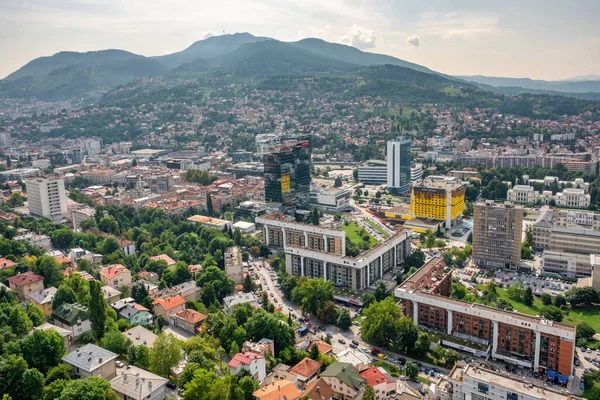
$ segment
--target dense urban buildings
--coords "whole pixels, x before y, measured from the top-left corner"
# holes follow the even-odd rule
[[[516,206],[509,202],[502,204],[487,201],[474,204],[473,241],[473,261],[477,266],[492,268],[514,268],[520,266],[521,254],[521,247],[523,227],[523,206]]]
[[[358,181],[368,184],[387,184],[388,170],[388,165],[386,161],[380,160],[368,160],[358,166]]]
[[[40,217],[47,217],[53,220],[57,221],[63,218],[67,215],[67,206],[64,179],[50,179],[38,178],[24,181],[27,187],[28,204],[30,215]]]
[[[449,229],[457,223],[462,217],[465,205],[465,198],[466,184],[456,178],[441,176],[430,176],[422,180],[415,182],[410,185],[410,211],[414,218],[435,220],[444,222],[446,229]]]
[[[405,258],[410,254],[410,244],[411,232],[404,230],[398,232],[367,250],[354,257],[346,256],[347,241],[346,234],[343,230],[296,222],[294,218],[280,213],[261,216],[256,218],[256,223],[261,225],[264,239],[267,246],[284,252],[286,256],[286,270],[290,275],[320,278],[332,282],[334,286],[350,289],[354,291],[364,290],[377,280],[382,278],[384,274],[402,263]]]
[[[413,275],[395,289],[395,295],[400,301],[405,314],[411,317],[416,324],[424,328],[442,332],[446,335],[442,340],[443,345],[485,357],[489,355],[494,359],[501,360],[516,366],[528,368],[564,383],[572,376],[575,347],[575,327],[515,312],[510,312],[479,304],[465,302],[448,297],[451,271],[444,273],[444,261],[438,257],[430,260]]]
[[[411,180],[411,140],[408,138],[402,138],[395,140],[387,141],[387,188],[396,190],[399,193],[403,193],[408,191]]]

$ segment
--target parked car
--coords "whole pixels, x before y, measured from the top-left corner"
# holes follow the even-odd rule
[[[358,346],[356,344],[352,343],[350,343],[349,346],[354,349],[356,349]]]
[[[387,359],[387,356],[381,353],[379,353],[378,356],[378,358],[385,360]]]
[[[324,331],[327,329],[325,327],[321,325],[321,326],[318,327],[319,330]]]
[[[338,339],[338,342],[341,344],[346,344],[345,340],[343,339]]]
[[[359,344],[357,340],[352,340],[352,343],[358,346],[358,344]]]
[[[166,384],[166,386],[170,389],[174,390],[177,387],[176,384],[170,381],[169,380]]]
[[[376,355],[380,353],[382,351],[378,348],[372,348],[371,350],[371,354],[374,355]]]

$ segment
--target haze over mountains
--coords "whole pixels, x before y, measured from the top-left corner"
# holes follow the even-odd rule
[[[388,64],[410,70],[400,75],[414,84],[432,80],[425,75],[443,77],[446,84],[453,82],[461,86],[474,81],[480,88],[506,94],[517,94],[524,91],[561,93],[568,92],[574,96],[591,92],[600,93],[600,80],[595,80],[591,77],[582,77],[582,81],[560,81],[554,82],[479,76],[450,77],[423,66],[386,55],[365,52],[353,47],[311,38],[293,42],[282,42],[270,38],[254,36],[248,33],[237,33],[231,35],[215,36],[194,43],[184,50],[163,56],[147,57],[120,50],[105,50],[82,53],[70,52],[60,52],[52,56],[37,58],[0,81],[0,98],[33,98],[50,101],[83,98],[97,98],[104,92],[126,83],[144,78],[164,77],[168,79],[192,79],[208,74],[235,74],[241,76],[267,76],[301,74],[344,73],[362,68]]]

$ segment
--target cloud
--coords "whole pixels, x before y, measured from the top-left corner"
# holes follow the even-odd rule
[[[419,47],[420,43],[420,41],[419,36],[414,35],[407,38],[407,43],[412,46],[417,47]]]
[[[202,35],[201,39],[207,39],[211,37],[216,36],[215,32],[211,31],[213,30],[208,30]]]
[[[359,49],[367,49],[374,48],[377,37],[374,30],[365,28],[355,25],[353,25],[349,32],[340,39],[340,42],[347,45],[350,45]]]
[[[480,38],[481,36],[490,35],[499,32],[499,17],[495,15],[464,12],[453,12],[445,14],[431,13],[425,13],[417,26],[417,31],[424,35],[440,37],[444,39],[461,38]]]

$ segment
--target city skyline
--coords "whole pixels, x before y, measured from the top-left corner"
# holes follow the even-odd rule
[[[553,80],[600,74],[600,29],[595,20],[600,13],[600,4],[587,0],[566,3],[557,1],[546,2],[534,1],[523,3],[512,1],[492,4],[467,1],[449,2],[439,0],[423,5],[402,1],[333,1],[323,5],[311,0],[300,5],[270,0],[203,2],[201,6],[188,0],[162,1],[149,4],[141,0],[124,3],[114,1],[74,0],[43,2],[36,0],[24,3],[11,0],[0,5],[0,51],[7,55],[0,67],[0,76],[4,77],[37,57],[48,56],[60,51],[85,51],[117,48],[148,56],[162,55],[182,50],[193,42],[221,33],[247,32],[284,41],[294,41],[308,37],[317,37],[331,42],[348,44],[366,51],[391,55],[448,74],[501,76]]]

